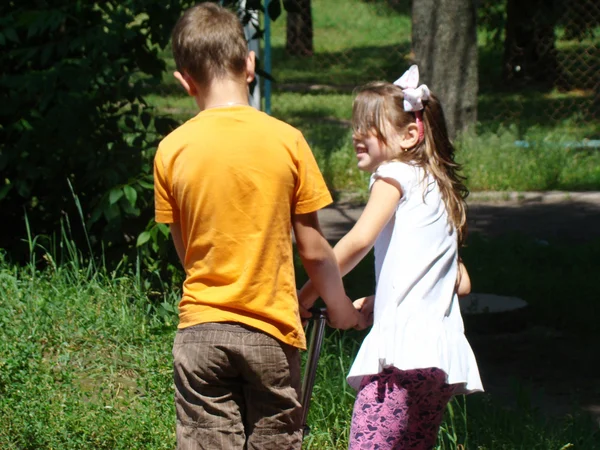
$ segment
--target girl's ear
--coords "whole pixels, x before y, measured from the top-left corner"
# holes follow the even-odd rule
[[[404,149],[410,149],[416,146],[419,141],[419,132],[418,127],[416,123],[410,123],[406,128],[403,133],[399,134],[399,145]]]

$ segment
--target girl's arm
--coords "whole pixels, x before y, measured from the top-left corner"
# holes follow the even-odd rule
[[[468,295],[471,291],[471,283],[469,275],[465,266],[461,259],[459,258],[459,264],[456,285],[456,291],[458,296],[461,297]]]
[[[381,178],[376,180],[371,189],[369,199],[359,219],[353,227],[338,243],[334,248],[334,253],[338,263],[341,275],[344,276],[356,266],[372,248],[377,237],[392,217],[402,196],[401,186],[392,178]],[[318,294],[309,280],[298,293],[301,306],[307,309],[311,307],[318,297]]]

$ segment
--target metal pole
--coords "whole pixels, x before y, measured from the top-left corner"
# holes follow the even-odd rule
[[[241,15],[247,12],[250,14],[250,19],[244,27],[244,31],[246,39],[248,42],[248,48],[255,52],[257,58],[260,57],[260,40],[252,37],[256,34],[259,21],[258,10],[250,10],[246,11],[246,0],[242,0],[239,4],[239,11]],[[249,95],[249,104],[256,109],[261,110],[261,90],[260,85],[261,77],[255,75],[256,82],[253,90]]]
[[[309,340],[307,361],[305,367],[302,385],[302,420],[304,435],[309,434],[310,428],[307,424],[307,418],[313,389],[316,375],[317,366],[321,350],[326,322],[326,308],[316,308],[311,310],[313,313],[313,323]]]
[[[268,12],[269,0],[264,0],[264,26],[265,30],[264,41],[264,71],[272,76],[271,44],[271,31],[270,18]],[[271,116],[271,81],[265,77],[264,85],[265,112]]]

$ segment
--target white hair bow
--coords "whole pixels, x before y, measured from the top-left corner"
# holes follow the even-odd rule
[[[402,88],[404,95],[404,101],[403,105],[405,111],[419,111],[424,110],[423,101],[428,100],[430,96],[429,88],[424,84],[418,86],[419,76],[419,71],[417,65],[413,65],[399,78],[393,84]]]

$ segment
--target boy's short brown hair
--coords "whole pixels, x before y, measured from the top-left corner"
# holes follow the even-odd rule
[[[175,25],[172,35],[172,47],[175,61],[178,71],[188,73],[197,83],[204,84],[215,78],[224,78],[230,75],[238,76],[244,73],[248,54],[248,47],[242,24],[234,13],[216,4],[207,2],[199,4],[187,10]]]

